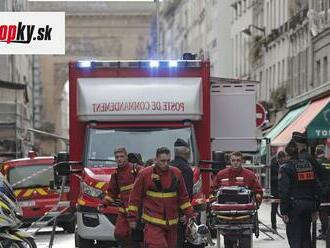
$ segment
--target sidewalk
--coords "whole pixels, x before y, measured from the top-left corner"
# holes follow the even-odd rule
[[[278,233],[284,237],[286,238],[284,240],[282,239],[278,236],[269,232],[267,233],[269,234],[275,239],[273,240],[272,240],[263,233],[260,230],[260,234],[258,239],[257,240],[254,236],[253,247],[256,248],[289,248],[289,246],[286,235],[285,226],[285,225],[282,220],[278,217],[277,218],[277,229]],[[271,227],[270,215],[271,209],[271,204],[268,202],[264,201],[259,210],[258,214],[259,220],[268,226]],[[316,247],[319,248],[326,248],[325,241],[321,240],[317,240],[317,243]],[[224,247],[223,242],[223,237],[221,240],[221,247]],[[318,221],[318,225],[317,230],[320,229],[320,224]],[[264,229],[262,225],[259,225],[260,229]],[[215,247],[217,246],[212,246]]]

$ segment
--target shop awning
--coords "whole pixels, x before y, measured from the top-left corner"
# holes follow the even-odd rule
[[[269,132],[265,135],[265,138],[267,138],[271,141],[275,138],[289,125],[296,119],[297,119],[300,114],[307,108],[308,104],[307,104],[297,108],[293,109],[288,112]],[[260,154],[262,155],[266,154],[266,142],[264,139],[261,144],[260,150]]]
[[[330,97],[327,97],[313,102],[304,110],[298,118],[294,121],[280,134],[271,142],[272,147],[273,146],[284,146],[289,143],[292,137],[292,133],[295,131],[302,132],[306,131],[306,130],[309,125],[314,119],[330,101]]]
[[[328,103],[317,115],[311,122],[308,126],[307,129],[307,135],[309,139],[315,139],[330,138],[330,102],[328,102]]]

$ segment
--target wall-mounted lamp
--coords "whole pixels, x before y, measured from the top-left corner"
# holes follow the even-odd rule
[[[262,34],[265,36],[266,36],[266,32],[265,27],[259,27],[255,25],[251,24],[249,26],[241,31],[242,32],[247,35],[250,36],[251,36],[252,32],[251,34],[251,28],[254,28],[264,33]]]

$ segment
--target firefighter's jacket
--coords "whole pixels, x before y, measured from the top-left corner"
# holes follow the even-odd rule
[[[251,170],[243,168],[239,169],[234,169],[230,167],[222,170],[218,172],[218,173],[214,179],[212,189],[213,191],[221,187],[226,186],[244,186],[249,188],[256,194],[260,194],[261,198],[263,194],[262,188],[255,174]]]
[[[280,210],[282,215],[288,215],[290,211],[294,209],[296,205],[300,202],[309,202],[313,203],[311,211],[316,211],[319,209],[320,201],[320,196],[321,190],[318,179],[317,179],[313,165],[307,160],[303,159],[291,159],[284,164],[284,165],[280,167],[279,181],[280,199]]]
[[[137,221],[141,206],[143,206],[142,217],[142,221],[158,225],[162,227],[167,228],[178,223],[179,209],[180,208],[188,218],[193,217],[193,210],[189,200],[183,177],[179,169],[169,166],[169,169],[165,171],[161,171],[158,167],[153,165],[144,169],[144,170],[139,173],[130,196],[128,211],[128,215],[129,221]]]
[[[139,171],[144,168],[136,164],[128,163],[122,167],[118,167],[115,172],[111,176],[109,186],[107,193],[107,197],[108,201],[113,202],[120,196],[120,203],[119,212],[126,214],[127,212],[129,198],[129,196],[134,184],[134,182],[139,172]]]

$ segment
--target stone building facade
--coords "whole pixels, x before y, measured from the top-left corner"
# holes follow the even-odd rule
[[[40,103],[42,107],[40,113],[41,118],[40,125],[40,129],[64,137],[68,137],[68,113],[65,106],[68,102],[67,96],[67,89],[64,87],[68,80],[68,62],[72,60],[83,59],[100,59],[115,60],[148,59],[148,44],[150,37],[150,30],[155,8],[155,3],[121,3],[109,2],[87,3],[89,2],[79,3],[70,2],[62,3],[33,3],[31,2],[29,6],[31,10],[50,11],[66,11],[66,53],[62,56],[58,55],[50,56],[43,55],[36,58],[40,73],[40,78],[42,95]],[[40,137],[40,145],[43,153],[53,153],[66,148],[64,143],[60,140],[49,137]]]
[[[33,147],[33,135],[28,129],[33,127],[33,84],[32,61],[32,55],[0,55],[0,96],[0,162],[7,159],[16,158],[26,156],[28,151]],[[27,0],[2,0],[0,3],[0,11],[23,11],[27,9]]]
[[[212,76],[232,77],[232,49],[230,29],[231,17],[230,7],[226,1],[208,0],[203,1],[197,0],[169,0],[161,3],[160,14],[160,59],[180,59],[183,53],[188,52],[196,54],[198,58],[209,59],[211,63],[211,72]]]

